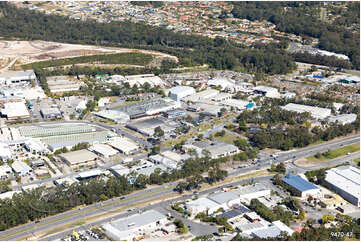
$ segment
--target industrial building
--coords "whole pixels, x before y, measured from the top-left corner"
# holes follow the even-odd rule
[[[43,155],[49,153],[49,152],[44,143],[39,140],[31,138],[27,139],[26,139],[24,143],[24,146],[28,152],[33,153],[40,154],[38,155]]]
[[[63,161],[73,169],[83,167],[87,165],[93,165],[98,157],[98,156],[91,152],[85,149],[81,149],[83,150],[74,151],[61,154],[59,156]]]
[[[127,114],[126,113],[115,110],[104,110],[97,112],[93,112],[93,114],[102,118],[110,120],[119,124],[125,124],[129,122],[130,120],[130,116]]]
[[[17,160],[18,161],[14,161],[11,166],[15,174],[19,175],[20,176],[24,176],[28,175],[32,172],[32,168],[25,163]]]
[[[19,194],[23,192],[20,191],[7,191],[9,192],[1,193],[0,196],[0,200],[8,199],[12,199],[15,194]]]
[[[66,76],[54,76],[50,77],[47,77],[47,83],[51,93],[60,93],[74,91],[78,91],[83,84],[84,86],[84,83],[77,81]]]
[[[132,119],[138,118],[142,117],[155,115],[175,109],[180,108],[181,104],[180,103],[175,101],[168,98],[157,98],[137,103],[123,106],[117,109],[119,111],[127,114]]]
[[[187,211],[191,212],[192,215],[196,215],[201,212],[205,212],[209,214],[209,215],[215,212],[220,208],[222,208],[223,207],[219,204],[213,201],[208,198],[204,197],[198,199],[189,201],[185,205],[185,207]]]
[[[236,99],[226,99],[228,100],[221,101],[220,104],[224,106],[231,107],[232,107],[237,110],[241,111],[247,109],[251,110],[252,109],[255,107],[254,103],[249,101],[240,100]]]
[[[264,239],[267,238],[273,238],[277,237],[281,235],[281,232],[285,232],[289,237],[291,235],[295,232],[286,225],[280,221],[279,220],[271,223],[268,227],[259,229],[252,232],[251,235],[252,236],[256,238]]]
[[[139,86],[143,86],[146,83],[148,83],[151,87],[160,86],[162,87],[166,85],[166,84],[160,77],[156,76],[153,74],[143,74],[139,75],[135,75],[125,76],[125,78],[124,82],[127,82],[132,87],[135,85]]]
[[[18,128],[21,135],[25,137],[44,137],[62,135],[76,134],[83,133],[93,132],[96,131],[95,127],[89,125],[79,124],[50,124],[48,125],[32,125],[22,126]]]
[[[170,132],[176,129],[174,128],[176,127],[172,127],[162,120],[158,118],[150,118],[146,119],[140,120],[127,124],[126,127],[139,133],[146,136],[153,136],[155,128],[160,127],[166,133]]]
[[[105,144],[95,144],[88,148],[88,149],[101,157],[108,158],[117,154],[118,152],[118,151],[109,146]]]
[[[124,154],[126,155],[130,155],[135,153],[141,148],[133,141],[125,137],[114,137],[112,141],[109,142],[109,145],[113,147],[114,149],[118,150]]]
[[[1,165],[0,168],[0,181],[3,181],[9,179],[11,174],[12,174],[12,170],[10,166],[6,164],[5,165]]]
[[[360,207],[360,169],[350,166],[340,166],[326,171],[326,176],[325,180],[328,185],[342,197],[349,202],[356,206]]]
[[[7,118],[9,120],[14,120],[19,118],[24,119],[26,119],[30,117],[29,111],[28,110],[24,102],[7,102],[9,103],[4,103],[4,107],[1,111],[2,116]]]
[[[262,95],[266,97],[273,98],[280,98],[280,94],[276,88],[265,86],[257,86],[253,88],[253,92],[256,94],[258,94]]]
[[[163,226],[169,222],[166,216],[155,210],[151,210],[138,214],[133,215],[114,221],[107,223],[102,226],[105,231],[105,234],[114,240],[118,241],[123,240],[129,241],[133,240],[137,240],[137,238],[155,231],[160,229]]]
[[[130,173],[130,169],[120,164],[113,166],[109,168],[109,169],[113,175],[119,178],[119,177],[124,176],[125,176]]]
[[[62,116],[62,115],[59,109],[57,108],[42,108],[40,111],[41,114],[44,119],[54,119],[61,118]]]
[[[176,110],[172,110],[164,113],[164,116],[167,118],[171,119],[181,117],[183,117],[187,115],[185,111],[182,109],[174,109]]]
[[[281,108],[285,110],[300,113],[309,112],[313,118],[318,119],[324,119],[331,115],[331,109],[325,108],[321,108],[312,106],[297,104],[292,103],[288,103],[288,104],[282,107]]]
[[[303,198],[310,196],[315,197],[320,197],[321,195],[321,191],[317,186],[312,183],[311,183],[304,179],[299,176],[295,176],[291,174],[287,174],[282,180],[284,183],[290,186],[298,191],[298,196],[302,197]]]
[[[214,89],[206,89],[206,90],[193,94],[182,99],[184,100],[182,101],[189,102],[187,101],[196,103],[197,102],[201,102],[205,100],[210,100],[212,97],[217,95],[218,93],[219,95],[219,91]]]
[[[66,177],[64,178],[58,179],[54,181],[54,184],[63,188],[66,188],[70,186],[75,183],[80,182],[76,179],[71,177]]]
[[[327,119],[329,123],[336,123],[344,125],[347,124],[352,123],[357,120],[357,116],[358,115],[350,113],[352,114],[344,114],[333,116],[328,117],[328,119]]]
[[[0,84],[3,85],[20,84],[22,83],[36,81],[37,79],[35,74],[33,70],[28,70],[26,71],[11,71],[0,73]]]
[[[47,144],[48,148],[53,152],[57,150],[66,147],[64,148],[70,149],[74,146],[81,143],[87,143],[91,144],[96,143],[105,143],[111,141],[115,135],[115,134],[112,133],[108,131],[95,131],[97,132],[84,133],[76,134],[64,135],[47,137],[41,138],[41,141],[46,144]]]
[[[3,142],[0,142],[0,159],[3,161],[7,161],[11,159],[12,157],[12,153],[8,144]]]
[[[212,143],[205,149],[208,150],[210,153],[210,155],[212,159],[215,159],[228,156],[234,155],[239,153],[241,151],[234,145],[225,143],[217,141],[218,142]]]
[[[170,169],[177,169],[178,167],[178,166],[177,162],[161,155],[157,154],[155,155],[149,156],[149,158],[148,159],[155,164],[161,164],[165,166]]]
[[[170,98],[176,101],[180,101],[185,97],[189,96],[196,93],[195,89],[193,87],[185,86],[177,86],[170,89],[169,88]]]

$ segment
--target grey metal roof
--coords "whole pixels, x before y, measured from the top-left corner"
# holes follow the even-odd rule
[[[219,192],[212,194],[209,195],[208,198],[213,201],[219,204],[223,204],[228,202],[232,200],[239,199],[240,199],[238,194],[233,190],[229,191],[231,192]]]
[[[138,227],[150,224],[160,220],[166,218],[166,216],[159,212],[155,210],[150,210],[148,211],[141,213],[143,214],[138,214],[122,219],[115,221],[110,223],[112,226],[120,231],[126,231],[132,228],[137,227]],[[131,224],[135,224],[134,225],[130,227]]]
[[[238,216],[243,214],[249,212],[250,210],[243,206],[239,206],[241,207],[238,209],[233,209],[225,212],[220,215],[219,217],[225,217],[229,219],[231,219]]]
[[[298,190],[302,192],[314,189],[318,189],[319,188],[315,185],[298,176],[290,175],[292,174],[287,174],[282,180],[282,181]]]
[[[254,231],[250,234],[258,238],[269,238],[267,237],[273,238],[279,236],[281,232],[281,230],[275,226],[272,226],[267,228]]]

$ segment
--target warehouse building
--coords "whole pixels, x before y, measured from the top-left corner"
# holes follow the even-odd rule
[[[35,81],[37,80],[36,76],[33,70],[28,70],[26,71],[11,71],[5,72],[0,74],[0,84],[3,85],[20,84]]]
[[[143,86],[146,82],[147,83],[152,87],[159,86],[165,86],[166,84],[160,77],[156,76],[153,74],[142,74],[140,75],[135,75],[125,76],[125,78],[124,82],[127,82],[132,87],[135,85],[139,86]]]
[[[264,197],[269,197],[271,194],[271,190],[267,187],[264,185],[260,183],[257,183],[252,185],[241,187],[238,189],[237,190],[238,195],[239,193],[239,197],[242,201],[249,202],[253,199]]]
[[[9,179],[12,173],[12,170],[10,166],[6,164],[1,166],[0,167],[0,181],[3,181]]]
[[[138,120],[137,121],[127,124],[126,127],[139,133],[145,136],[153,136],[154,134],[155,128],[160,127],[165,132],[163,133],[168,133],[176,129],[174,128],[176,127],[172,127],[162,120],[158,118],[150,118],[146,119]]]
[[[177,169],[178,167],[177,162],[161,155],[157,154],[155,155],[149,156],[149,158],[148,159],[155,164],[161,164],[170,169]]]
[[[240,100],[236,99],[226,99],[228,100],[221,101],[220,104],[224,106],[230,107],[234,107],[233,108],[240,111],[248,109],[250,110],[254,108],[255,107],[254,103],[253,103],[249,101]]]
[[[295,232],[286,225],[280,221],[278,221],[280,220],[272,222],[268,227],[259,229],[252,232],[251,235],[252,236],[256,238],[264,239],[267,238],[275,238],[280,236],[282,231],[283,232],[285,233],[289,236],[290,236]]]
[[[342,197],[349,202],[356,206],[360,207],[360,170],[354,167],[350,166],[340,166],[326,171],[326,176],[325,180],[331,187],[334,190]]]
[[[63,188],[67,188],[73,184],[79,182],[78,180],[72,177],[67,177],[59,179],[58,179],[54,181],[54,184]]]
[[[110,120],[119,124],[125,124],[129,122],[130,120],[130,118],[128,114],[115,110],[104,110],[97,112],[93,112],[93,114],[102,118]]]
[[[170,89],[169,88],[170,98],[176,101],[180,101],[185,97],[189,96],[196,93],[195,89],[193,87],[185,86],[177,86]]]
[[[298,191],[298,196],[302,197],[303,198],[310,196],[315,197],[320,197],[321,195],[321,190],[315,185],[314,184],[307,181],[299,176],[295,176],[291,174],[287,174],[282,180],[284,183],[290,186]]]
[[[110,140],[109,145],[113,147],[114,149],[118,150],[124,154],[126,155],[130,155],[135,153],[141,148],[133,141],[125,137],[116,137],[111,141]]]
[[[164,116],[167,118],[172,119],[186,116],[187,115],[185,111],[182,109],[174,109],[176,110],[172,110],[164,113]]]
[[[288,103],[288,104],[282,107],[281,108],[285,110],[300,113],[309,112],[313,118],[318,119],[324,119],[331,115],[331,109],[325,108],[321,108],[312,106],[297,104],[292,103]]]
[[[24,102],[9,102],[4,104],[4,107],[1,111],[2,116],[7,118],[9,120],[14,120],[19,118],[24,119],[26,119],[30,117],[29,111],[28,110]]]
[[[97,130],[93,127],[93,126],[81,124],[53,124],[51,125],[31,125],[23,126],[19,127],[20,134],[25,137],[44,137],[61,135],[65,135],[83,133],[93,132]]]
[[[81,143],[87,143],[91,144],[98,143],[105,143],[111,141],[116,135],[107,131],[97,131],[95,132],[85,133],[55,136],[41,138],[41,141],[46,144],[50,150],[54,152],[55,151],[59,149],[65,148],[70,149],[74,146]]]
[[[215,159],[228,156],[234,155],[239,153],[241,151],[234,145],[221,142],[214,142],[216,143],[212,143],[205,149],[208,150],[210,153],[210,155],[212,159]]]
[[[102,226],[105,231],[105,234],[114,240],[118,241],[123,240],[129,241],[134,240],[138,240],[139,237],[144,238],[143,235],[146,234],[150,234],[150,233],[160,229],[169,222],[166,216],[155,210],[150,210],[139,214],[132,215],[115,221],[107,223]]]
[[[62,115],[59,109],[57,108],[42,108],[40,111],[41,114],[44,119],[50,119],[61,118],[62,116]]]
[[[357,118],[357,115],[355,114],[343,114],[339,115],[333,116],[328,117],[328,122],[331,123],[336,123],[344,125],[347,124],[355,122]]]
[[[0,159],[3,161],[7,161],[11,159],[12,157],[12,153],[8,144],[3,142],[0,142]]]
[[[118,152],[118,151],[109,146],[105,144],[95,144],[88,148],[88,149],[101,157],[108,158],[117,154]]]
[[[187,101],[196,103],[197,102],[201,102],[205,100],[210,100],[212,97],[217,95],[218,93],[219,95],[219,91],[214,89],[206,89],[206,90],[193,94],[184,98],[183,101],[187,102],[189,102]]]
[[[32,168],[25,163],[21,161],[14,161],[11,166],[15,174],[19,175],[20,176],[24,176],[28,175],[32,172]]]
[[[85,149],[81,149],[83,150],[74,151],[66,153],[60,154],[59,157],[68,165],[73,169],[77,168],[81,168],[87,165],[93,165],[97,159],[99,157],[98,156],[91,152]]]
[[[83,82],[75,81],[75,79],[71,79],[70,77],[64,76],[54,76],[50,77],[47,77],[47,82],[51,93],[60,93],[74,91],[78,91],[83,84],[84,86],[84,83]]]
[[[280,94],[276,88],[265,86],[257,86],[253,88],[253,92],[256,94],[259,94],[266,97],[273,98],[280,98]]]
[[[119,178],[119,177],[128,175],[130,173],[130,169],[120,164],[113,166],[109,168],[110,172],[115,176]]]
[[[182,107],[180,103],[168,98],[155,98],[150,100],[149,100],[138,103],[122,106],[122,107],[117,109],[117,110],[126,114],[132,119],[143,117],[155,115],[175,109]]]
[[[213,201],[208,198],[204,197],[193,200],[192,200],[186,203],[185,205],[185,209],[195,216],[196,215],[199,213],[204,212],[210,215],[217,211],[220,207],[221,208],[223,207],[219,204]]]
[[[35,153],[41,155],[43,155],[49,153],[49,152],[44,143],[39,140],[31,138],[28,138],[24,143],[24,145],[27,151],[31,153]]]

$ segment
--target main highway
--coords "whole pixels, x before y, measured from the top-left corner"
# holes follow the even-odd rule
[[[58,239],[67,233],[71,232],[71,229],[61,232],[54,229],[63,227],[68,228],[77,226],[75,221],[86,223],[81,226],[97,225],[115,219],[133,214],[136,211],[126,212],[120,210],[126,210],[133,205],[139,203],[144,203],[149,204],[149,201],[154,200],[158,198],[163,199],[167,197],[177,197],[173,199],[152,205],[148,205],[146,209],[153,208],[164,210],[172,202],[189,198],[190,195],[182,196],[172,190],[178,182],[172,183],[154,187],[127,195],[124,200],[116,198],[84,207],[85,208],[72,210],[42,219],[39,223],[32,222],[22,225],[0,232],[0,240],[22,240],[37,235],[44,235],[40,238],[34,238],[37,240],[44,238],[46,240]],[[249,173],[257,169],[265,169],[269,167],[271,163],[284,162],[282,161],[293,160],[312,155],[321,152],[360,142],[359,136],[355,135],[319,144],[296,150],[281,153],[275,158],[264,158],[260,160],[258,164],[250,167],[239,169],[229,172],[229,176],[235,176]],[[359,156],[359,152],[327,162],[323,166],[340,164]],[[322,166],[302,168],[294,165],[289,168],[288,172],[293,172],[298,173],[306,170],[317,169]],[[209,234],[210,229],[203,228],[192,232],[198,235]],[[200,194],[204,194],[218,190],[227,185],[223,185],[202,191]],[[250,180],[242,180],[233,183],[230,185],[237,185],[248,182]],[[267,177],[254,178],[254,182],[271,179]],[[51,236],[52,232],[56,235]],[[190,226],[199,226],[193,224]],[[48,232],[52,229],[55,231]],[[100,219],[93,219],[95,217]],[[192,223],[188,221],[185,223]]]

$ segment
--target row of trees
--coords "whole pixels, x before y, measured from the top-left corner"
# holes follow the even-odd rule
[[[249,134],[249,138],[252,143],[257,147],[261,149],[268,148],[272,148],[284,150],[288,150],[292,148],[300,148],[321,140],[326,141],[331,140],[337,137],[344,136],[350,134],[354,131],[359,131],[359,117],[357,121],[351,124],[347,124],[343,125],[335,124],[330,125],[327,129],[322,129],[319,127],[315,127],[310,130],[310,128],[304,126],[300,126],[281,128],[269,128],[260,130],[253,134]]]
[[[200,175],[206,172],[210,171],[208,179],[216,179],[220,177],[224,178],[228,174],[219,169],[219,165],[227,161],[227,158],[211,159],[207,157],[190,159],[185,162],[180,170],[164,171],[157,169],[149,176],[132,172],[126,176],[116,177],[112,176],[105,180],[101,179],[96,180],[94,179],[73,184],[66,189],[58,187],[49,189],[45,188],[40,188],[27,193],[15,194],[12,199],[8,199],[0,200],[0,231],[41,218],[63,212],[80,205],[84,204],[88,205],[97,202],[124,195],[136,190],[144,189],[149,184],[161,184],[182,179],[186,179],[193,187],[197,187],[205,179]]]
[[[44,61],[36,62],[24,65],[22,65],[22,68],[27,69],[33,69],[53,67],[78,64],[83,63],[109,64],[120,64],[141,65],[145,66],[151,62],[153,58],[152,55],[136,52],[131,52],[129,53],[124,53],[108,54],[96,55],[84,56],[69,58],[59,59]]]

